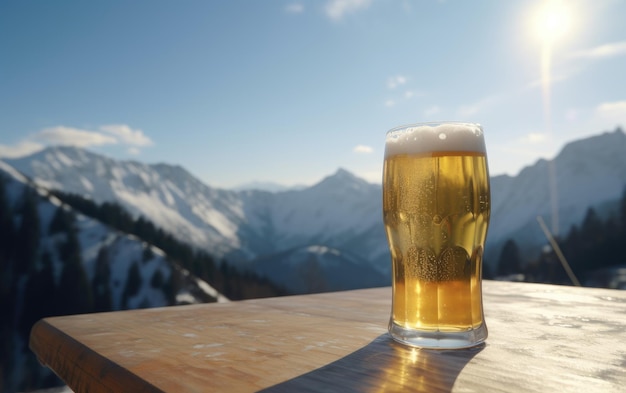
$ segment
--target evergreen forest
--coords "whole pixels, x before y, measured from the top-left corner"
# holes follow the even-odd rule
[[[207,252],[197,250],[179,241],[144,218],[134,218],[119,205],[111,203],[98,204],[78,196],[55,192],[51,195],[42,196],[32,187],[25,187],[15,203],[11,203],[6,192],[7,179],[0,177],[0,392],[24,391],[57,385],[61,382],[48,370],[42,367],[28,348],[29,333],[34,323],[43,317],[108,311],[130,308],[127,301],[137,294],[142,284],[140,270],[142,261],[132,261],[129,266],[119,307],[115,307],[111,287],[111,274],[109,250],[105,245],[101,247],[96,258],[94,278],[90,280],[85,270],[76,222],[76,212],[100,221],[113,230],[132,235],[164,251],[173,268],[168,278],[159,270],[150,278],[149,286],[162,291],[169,305],[177,305],[176,295],[184,284],[183,270],[207,282],[228,299],[235,300],[286,295],[286,291],[251,272],[241,271],[224,261],[217,263]],[[43,227],[38,206],[41,201],[51,196],[58,198],[63,204],[55,209],[47,227]],[[143,262],[151,259],[152,247],[144,247]],[[45,238],[53,239],[51,248],[42,244]],[[199,297],[206,301],[216,301],[200,292]],[[55,268],[55,257],[61,266]]]
[[[578,281],[584,286],[606,287],[620,289],[626,289],[626,276],[620,282],[618,272],[621,268],[626,269],[626,188],[624,188],[617,212],[602,220],[596,210],[589,207],[580,226],[572,226],[566,236],[555,238],[558,247]],[[514,239],[509,239],[504,245],[494,271],[485,272],[486,278],[519,276],[523,281],[532,282],[572,285],[573,283],[553,247],[545,246],[538,258],[530,261],[523,261],[521,257],[521,251]]]

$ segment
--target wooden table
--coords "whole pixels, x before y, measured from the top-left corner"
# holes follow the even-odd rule
[[[408,391],[504,392],[519,391],[556,392],[626,392],[626,291],[520,283],[484,281],[484,300],[489,336],[486,345],[472,350],[448,351],[416,350],[394,343],[385,332],[390,309],[390,287],[302,296],[50,318],[38,322],[32,330],[30,345],[42,363],[50,367],[76,392],[250,392],[351,392]]]

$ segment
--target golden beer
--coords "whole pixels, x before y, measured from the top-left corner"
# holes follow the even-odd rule
[[[473,346],[485,340],[487,333],[483,315],[481,282],[483,250],[490,216],[490,195],[488,171],[482,130],[479,125],[449,123],[407,127],[388,132],[383,174],[383,216],[392,259],[392,311],[390,323],[390,333],[396,340],[419,347],[452,348]]]

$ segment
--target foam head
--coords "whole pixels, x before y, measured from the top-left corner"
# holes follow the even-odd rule
[[[471,152],[486,153],[484,138],[482,127],[478,124],[454,122],[447,122],[443,123],[427,123],[403,126],[395,128],[387,132],[386,137],[386,144],[385,155],[389,156],[403,154],[419,154],[435,152]]]

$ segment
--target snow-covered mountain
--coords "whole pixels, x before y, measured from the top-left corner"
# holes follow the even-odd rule
[[[366,262],[385,271],[387,263],[382,268],[374,262],[388,252],[382,226],[382,213],[381,188],[355,176],[340,168],[336,173],[308,188],[298,191],[290,191],[272,194],[255,192],[239,192],[248,224],[240,233],[249,249],[258,256],[277,253],[296,247],[315,245],[322,245],[352,253]],[[357,238],[372,240],[353,244]]]
[[[364,269],[373,268],[385,277],[389,278],[390,262],[382,221],[380,185],[371,184],[341,169],[314,185],[300,190],[273,192],[254,190],[235,191],[214,188],[202,183],[181,167],[165,164],[149,165],[131,161],[118,161],[81,149],[70,147],[52,147],[30,156],[6,162],[44,186],[82,195],[98,202],[117,201],[134,214],[144,216],[175,236],[230,262],[263,270],[261,261],[280,260],[290,250],[304,250],[312,246],[326,247],[355,258]],[[572,224],[579,223],[588,208],[618,199],[626,183],[626,137],[621,129],[568,144],[552,162],[541,160],[523,170],[516,177],[496,176],[492,178],[492,215],[487,244],[487,262],[495,264],[501,244],[508,238],[514,238],[520,247],[541,245],[545,240],[535,218],[540,214],[550,224],[550,205],[549,164],[553,164],[558,195],[560,233],[566,232]]]
[[[239,201],[234,192],[211,188],[201,182],[180,166],[162,164],[148,165],[132,161],[118,161],[74,147],[52,147],[27,157],[6,162],[35,181],[40,186],[80,195],[99,203],[115,201],[119,203],[135,216],[143,216],[187,242],[201,247],[209,244],[214,255],[222,255],[233,250],[239,250],[241,246],[236,232],[244,219]]]
[[[496,176],[491,179],[492,200],[492,217],[488,238],[491,260],[497,258],[496,252],[504,241],[511,238],[528,250],[539,250],[540,244],[545,244],[546,240],[537,221],[537,216],[542,216],[549,227],[553,227],[552,197],[556,196],[558,230],[557,234],[566,235],[572,226],[580,224],[589,207],[597,208],[620,199],[626,185],[626,134],[619,128],[614,131],[568,143],[553,161],[540,160],[533,165],[525,168],[515,177],[505,176]],[[551,179],[555,179],[556,183],[551,183]]]
[[[171,301],[167,297],[163,287],[156,287],[151,284],[155,275],[162,275],[163,282],[167,282],[172,274],[179,274],[184,283],[175,295],[175,302],[179,304],[196,303],[228,300],[208,284],[192,276],[167,258],[163,251],[133,236],[115,230],[95,220],[74,211],[76,219],[76,228],[81,257],[88,281],[92,282],[96,274],[96,261],[101,250],[106,250],[108,264],[110,268],[110,280],[107,285],[111,288],[112,302],[112,310],[118,310],[123,308],[156,307],[171,305]],[[26,188],[33,188],[40,197],[37,203],[37,212],[40,219],[40,254],[47,252],[51,255],[54,274],[57,282],[64,265],[58,255],[58,244],[64,240],[64,233],[49,234],[49,228],[57,209],[73,210],[54,197],[49,195],[46,190],[31,184],[22,174],[0,161],[0,176],[4,184],[10,209],[16,209]],[[122,292],[125,287],[129,272],[134,262],[138,264],[140,276],[140,285],[135,294],[123,302]]]
[[[386,286],[390,283],[376,270],[367,264],[363,264],[362,259],[336,249],[318,245],[310,245],[287,250],[253,260],[255,271],[273,281],[282,283],[290,293],[299,294],[355,289],[366,287]]]
[[[41,186],[83,196],[97,202],[116,201],[136,216],[145,216],[157,225],[181,239],[232,263],[247,263],[255,258],[301,246],[321,244],[339,249],[349,246],[353,254],[363,257],[365,262],[374,264],[387,253],[381,222],[380,186],[371,184],[341,169],[314,186],[303,189],[272,193],[258,190],[234,191],[214,188],[204,184],[179,166],[163,164],[149,165],[131,161],[117,161],[76,147],[52,147],[27,157],[5,161]],[[376,237],[374,241],[361,241],[354,245],[355,239],[367,240],[371,236]],[[385,262],[382,271],[389,269]]]

